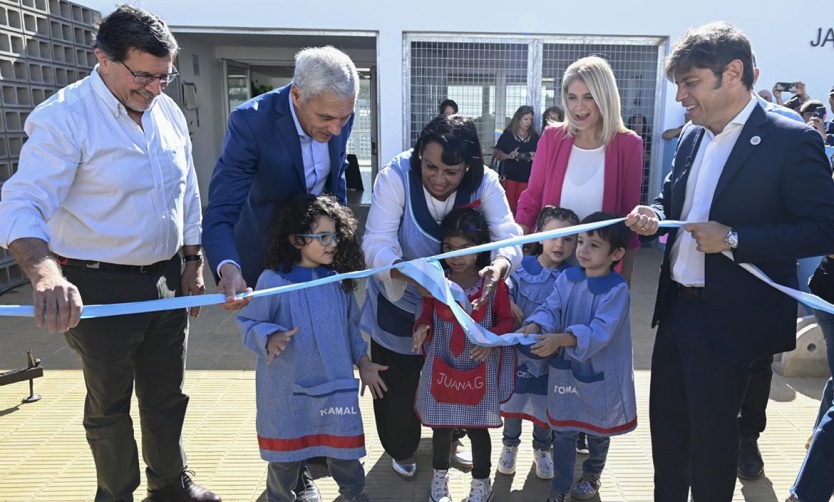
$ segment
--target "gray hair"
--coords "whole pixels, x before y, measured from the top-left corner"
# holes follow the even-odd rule
[[[295,68],[293,78],[293,85],[298,88],[300,101],[305,102],[325,92],[330,93],[340,99],[357,99],[359,91],[359,78],[355,65],[345,53],[331,46],[303,49],[295,55]]]

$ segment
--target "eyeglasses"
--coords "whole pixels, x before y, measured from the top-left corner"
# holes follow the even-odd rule
[[[158,76],[142,73],[137,74],[132,70],[122,61],[121,64],[130,72],[133,77],[134,81],[137,85],[146,86],[158,79],[160,81],[160,85],[166,86],[176,79],[179,73],[174,66],[173,68],[174,72]]]
[[[338,233],[318,233],[316,234],[294,234],[298,237],[318,238],[319,242],[323,247],[327,247],[333,244],[338,244],[341,238]]]

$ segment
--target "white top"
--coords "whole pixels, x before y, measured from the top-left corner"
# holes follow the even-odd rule
[[[25,131],[29,137],[20,154],[19,169],[3,186],[0,204],[0,243],[4,248],[19,238],[38,238],[46,241],[53,252],[71,258],[132,265],[146,265],[171,258],[183,244],[197,245],[201,243],[201,205],[192,156],[192,148],[185,118],[173,100],[163,94],[154,100],[150,109],[142,114],[141,129],[129,116],[126,109],[107,88],[95,67],[90,76],[61,90],[34,110],[25,123]]]
[[[604,182],[605,146],[594,149],[583,149],[573,145],[569,158],[562,189],[560,204],[561,207],[573,210],[578,216],[580,220],[593,213],[602,210]]]
[[[719,178],[744,125],[758,103],[752,96],[747,105],[718,135],[714,135],[709,129],[705,128],[704,136],[694,159],[685,189],[685,196],[680,220],[693,223],[708,221],[712,202]],[[697,245],[690,232],[680,230],[670,252],[671,266],[671,279],[683,285],[701,287],[705,285],[705,254],[697,250]]]
[[[390,166],[386,166],[378,173],[373,189],[373,196],[362,242],[362,246],[367,264],[372,268],[389,265],[402,258],[402,250],[400,246],[398,232],[405,205],[405,191],[401,178]],[[491,239],[495,241],[521,236],[521,228],[515,223],[503,189],[496,174],[492,169],[484,168],[483,193],[479,209],[483,214],[489,227]],[[443,219],[453,208],[456,192],[452,193],[445,201],[440,201],[432,197],[424,188],[430,213],[437,219]],[[376,275],[383,283],[389,298],[395,301],[402,297],[406,285],[405,281],[392,279],[389,272]],[[510,246],[500,248],[492,253],[493,257],[499,255],[509,258],[511,264],[510,273],[517,268],[523,257],[519,247]]]
[[[306,186],[309,193],[316,195],[320,195],[324,190],[331,171],[329,151],[329,147],[327,142],[323,143],[316,141],[305,132],[299,123],[292,100],[292,93],[288,91],[289,107],[298,133],[301,149],[305,176]]]

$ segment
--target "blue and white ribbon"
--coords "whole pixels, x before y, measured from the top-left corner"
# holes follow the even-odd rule
[[[471,305],[461,289],[446,279],[439,262],[444,259],[489,251],[508,246],[517,246],[594,230],[624,221],[625,217],[604,221],[572,226],[498,241],[419,259],[366,270],[334,275],[312,281],[238,294],[236,298],[257,297],[284,293],[349,279],[357,279],[388,271],[395,268],[412,278],[439,300],[449,307],[471,341],[475,344],[489,346],[505,346],[517,344],[532,344],[536,342],[535,337],[525,337],[521,334],[496,335],[482,327],[468,315]],[[222,304],[226,302],[225,295],[217,293],[137,302],[101,305],[87,305],[83,307],[81,319],[143,313]],[[756,266],[745,263],[738,264],[746,270],[767,284],[812,308],[834,314],[834,306],[814,295],[793,289],[774,282]],[[0,316],[34,317],[34,308],[30,305],[0,305]],[[686,222],[669,220],[659,222],[659,228],[678,228],[684,226]],[[733,261],[733,255],[725,250],[724,255]]]

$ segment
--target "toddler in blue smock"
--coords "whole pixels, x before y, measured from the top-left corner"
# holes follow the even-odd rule
[[[551,450],[552,442],[552,432],[546,418],[548,365],[547,360],[530,355],[529,346],[517,345],[518,368],[514,395],[500,407],[504,418],[503,445],[497,468],[498,473],[510,475],[516,471],[516,459],[520,440],[523,419],[533,422],[533,444],[536,475],[542,479],[552,479],[554,475]],[[552,291],[557,277],[570,266],[567,261],[573,255],[576,244],[576,235],[544,240],[536,244],[531,255],[524,258],[521,265],[510,277],[511,283],[510,292],[512,312],[518,327],[537,308],[543,304]],[[541,210],[536,223],[536,231],[550,231],[579,224],[579,218],[573,211],[548,205]]]
[[[344,500],[354,502],[370,500],[364,493],[365,473],[359,459],[365,455],[365,441],[358,399],[359,385],[352,368],[357,365],[363,388],[369,386],[375,399],[387,390],[378,372],[388,368],[372,363],[367,355],[367,346],[358,329],[359,311],[354,294],[355,280],[346,280],[279,294],[254,298],[237,318],[245,346],[258,356],[256,369],[257,431],[261,457],[268,462],[267,497],[268,502],[294,502],[297,494],[293,492],[304,460],[313,457],[326,457],[329,469]],[[335,274],[364,269],[365,264],[356,234],[356,221],[349,209],[341,206],[332,197],[303,194],[293,199],[280,211],[266,262],[267,268],[258,279],[258,290],[312,281]]]
[[[629,311],[630,297],[627,282],[613,269],[625,254],[632,232],[621,222],[577,235],[576,256],[580,266],[568,269],[557,278],[553,291],[544,304],[533,312],[520,331],[526,334],[536,334],[537,343],[531,346],[531,352],[537,356],[549,358],[547,419],[554,432],[553,447],[554,473],[548,502],[565,502],[570,491],[570,500],[588,500],[595,497],[600,486],[600,477],[606,461],[611,436],[627,433],[637,426]],[[576,439],[579,432],[587,432],[591,454],[583,464],[583,474],[572,490]],[[618,218],[618,214],[598,212],[584,218],[583,224]]]

